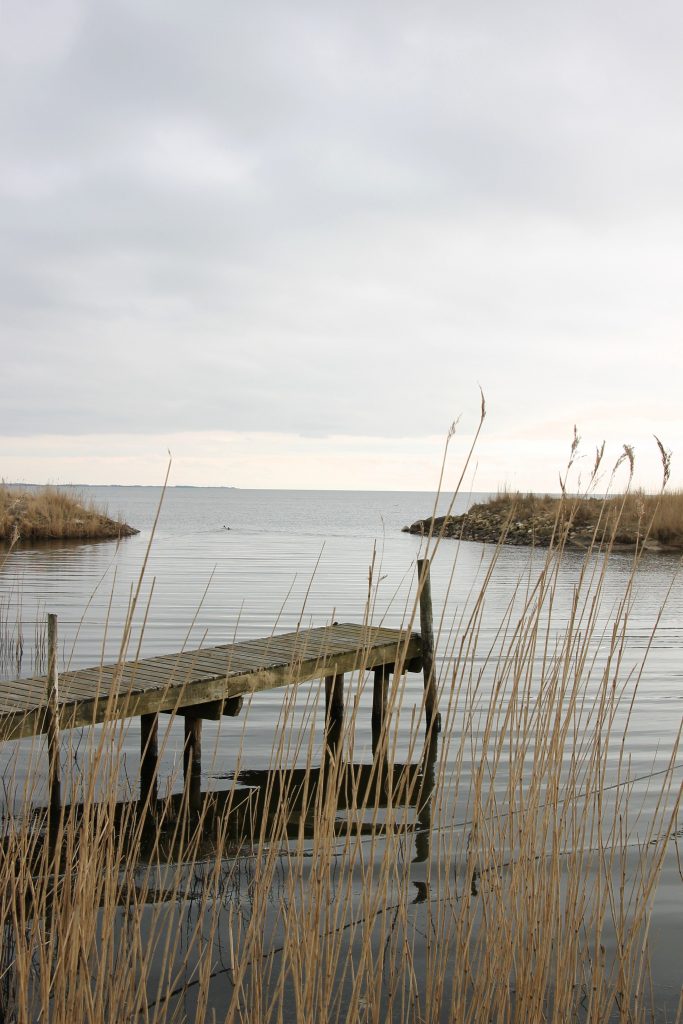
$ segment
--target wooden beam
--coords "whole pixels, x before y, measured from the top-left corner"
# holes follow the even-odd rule
[[[243,705],[243,697],[241,695],[220,700],[215,700],[197,704],[188,705],[174,709],[170,709],[164,712],[168,714],[174,713],[182,717],[199,718],[205,720],[218,721],[223,717],[237,717],[241,712]]]
[[[237,696],[228,698],[222,701],[222,715],[226,717],[237,717],[241,713],[244,702],[244,698],[241,694]]]

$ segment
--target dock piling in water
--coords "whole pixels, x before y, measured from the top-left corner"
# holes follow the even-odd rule
[[[150,810],[155,807],[158,797],[158,712],[140,715],[141,739],[140,794],[141,803],[146,804]]]
[[[372,714],[372,725],[373,731],[381,729],[386,713],[388,694],[388,684],[390,675],[393,669],[393,665],[388,664],[379,666],[374,669],[373,699]]]
[[[426,728],[435,732],[439,732],[441,728],[441,719],[438,709],[438,704],[435,665],[435,649],[433,627],[433,616],[430,571],[430,560],[425,558],[417,560],[418,572],[419,601],[420,613],[420,629],[422,640],[422,654],[424,679]]]
[[[58,635],[57,614],[49,613],[47,619],[48,667],[46,701],[46,724],[49,770],[49,841],[53,850],[56,843],[61,814],[61,783],[60,758],[58,644]]]
[[[201,807],[201,747],[202,719],[198,717],[191,717],[187,715],[184,718],[184,752],[183,756],[184,784],[188,791],[188,804],[191,811],[199,811]]]
[[[344,673],[337,673],[325,677],[326,717],[338,721],[343,720],[344,708]]]

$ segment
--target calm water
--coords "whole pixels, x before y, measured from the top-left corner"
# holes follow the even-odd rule
[[[426,493],[257,491],[177,488],[167,491],[141,589],[137,620],[147,619],[143,636],[132,639],[148,655],[266,635],[296,627],[362,619],[368,596],[368,573],[373,562],[372,618],[388,625],[401,626],[415,590],[415,562],[421,550],[420,539],[400,532],[402,526],[431,513],[435,496]],[[83,488],[83,493],[141,530],[139,535],[119,543],[59,543],[16,550],[2,571],[1,609],[5,618],[3,676],[31,675],[40,664],[46,611],[59,614],[61,665],[76,668],[116,658],[130,595],[137,585],[160,495],[159,488]],[[647,556],[640,565],[630,606],[620,680],[642,673],[627,737],[629,769],[645,823],[653,798],[649,774],[665,766],[682,719],[683,587],[676,558]],[[494,551],[479,544],[444,541],[437,552],[432,569],[435,621],[446,623],[440,642],[441,679],[449,681],[458,624],[469,615]],[[205,725],[205,787],[218,787],[234,768],[234,737],[244,729],[250,771],[267,767],[282,698],[275,690],[255,697],[245,724]],[[509,604],[520,604],[526,584],[535,579],[545,554],[520,548],[502,549],[483,606],[477,647],[466,663],[469,670],[489,676],[486,655],[498,634]],[[675,1005],[681,980],[681,883],[673,840],[667,858],[653,926],[656,982],[667,1004]],[[605,653],[598,640],[624,596],[632,565],[630,556],[618,553],[611,560],[597,617],[594,675],[597,683]],[[563,560],[548,636],[552,639],[566,624],[583,558],[570,552]],[[398,755],[406,753],[411,710],[420,707],[422,678],[408,676]],[[368,751],[370,692],[361,694],[355,750]],[[182,734],[176,727],[161,770],[170,776],[181,754]],[[2,752],[3,765],[12,757],[21,775],[22,745],[7,744]],[[19,667],[11,643],[20,628],[24,651]],[[126,752],[136,764],[137,734],[132,727]],[[675,785],[680,788],[683,764],[676,766]],[[462,511],[471,499],[461,498],[455,509]],[[616,772],[617,749],[609,755]]]

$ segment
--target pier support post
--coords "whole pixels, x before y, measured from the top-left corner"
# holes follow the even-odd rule
[[[48,614],[47,621],[48,662],[46,723],[49,769],[49,815],[48,838],[51,851],[55,849],[61,816],[61,789],[58,692],[58,638],[56,614]]]
[[[154,811],[158,798],[158,713],[142,714],[140,718],[141,736],[140,793],[140,803],[147,806],[148,811]]]
[[[337,673],[334,675],[325,677],[326,717],[329,720],[341,721],[343,719],[344,707],[344,673]]]
[[[372,727],[373,749],[377,746],[382,727],[386,717],[388,696],[388,688],[389,678],[394,666],[388,665],[381,665],[374,668],[373,702],[372,709]]]
[[[417,796],[417,819],[418,827],[415,834],[415,853],[414,862],[428,862],[431,843],[432,815],[432,804],[435,785],[436,767],[438,748],[438,738],[434,730],[427,737],[421,761],[421,781]]]
[[[185,716],[184,721],[184,754],[183,758],[184,776],[184,783],[188,790],[188,805],[190,810],[198,812],[201,808],[201,743],[202,719]]]
[[[438,710],[436,680],[434,659],[435,651],[433,628],[433,617],[430,572],[430,559],[419,559],[417,563],[418,567],[420,618],[425,696],[426,727],[428,731],[431,727],[435,733],[441,730],[441,719]]]

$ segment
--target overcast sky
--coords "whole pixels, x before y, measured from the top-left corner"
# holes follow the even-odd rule
[[[170,447],[174,482],[247,486],[433,488],[447,426],[461,414],[452,460],[452,477],[479,417],[479,384],[486,394],[488,414],[477,456],[476,489],[507,485],[554,490],[577,424],[587,452],[605,438],[613,460],[624,442],[635,444],[640,483],[659,484],[654,432],[673,450],[673,484],[683,486],[683,59],[683,4],[608,0],[460,2],[231,2],[227,0],[0,0],[0,180],[1,478],[39,482],[159,483]]]

